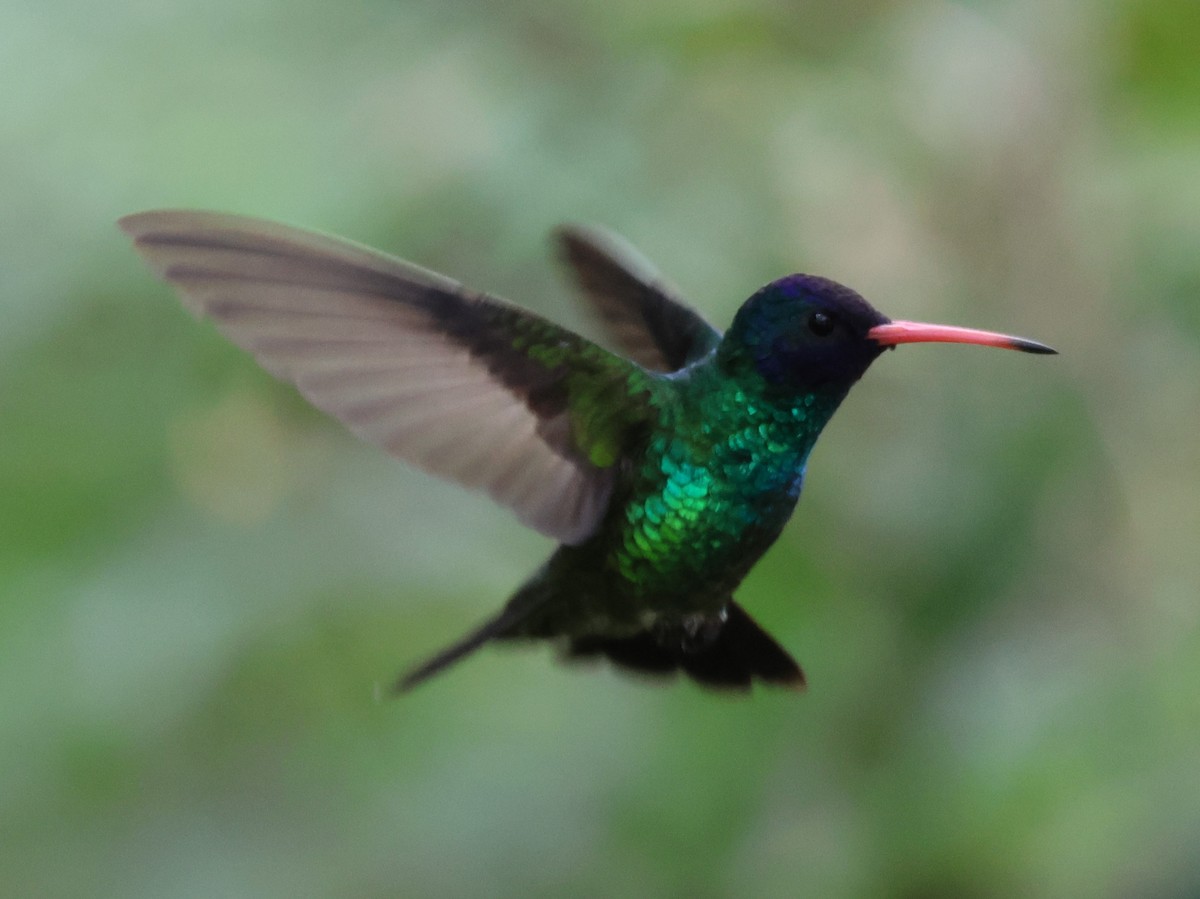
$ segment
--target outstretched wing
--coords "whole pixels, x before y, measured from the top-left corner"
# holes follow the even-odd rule
[[[675,371],[709,354],[720,342],[721,334],[680,298],[650,263],[627,242],[615,234],[594,226],[564,225],[553,233],[560,257],[569,268],[582,292],[609,331],[621,351],[646,369],[666,372]]]
[[[494,298],[469,292],[453,280],[359,245],[255,219],[193,211],[152,211],[125,217],[119,223],[153,270],[178,290],[189,309],[209,316],[232,341],[251,352],[268,371],[294,384],[315,406],[335,416],[361,437],[434,474],[486,492],[536,530],[570,545],[587,539],[603,516],[612,490],[623,439],[647,407],[635,397],[649,379],[645,371],[566,330]]]

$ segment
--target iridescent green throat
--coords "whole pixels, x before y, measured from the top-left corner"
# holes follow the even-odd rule
[[[608,561],[639,594],[663,599],[687,589],[679,604],[693,607],[721,603],[771,543],[789,519],[800,493],[806,461],[816,439],[845,393],[789,393],[772,387],[750,370],[733,377],[713,357],[664,381],[655,400],[661,419],[633,473],[628,502],[621,509]]]

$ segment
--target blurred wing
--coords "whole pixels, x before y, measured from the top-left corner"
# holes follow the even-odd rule
[[[641,407],[630,397],[633,382],[646,373],[575,334],[493,298],[469,292],[450,279],[359,245],[255,219],[191,211],[155,211],[128,216],[119,223],[152,269],[178,290],[189,309],[209,316],[227,337],[252,353],[269,372],[294,384],[314,405],[341,420],[363,438],[436,475],[485,491],[528,525],[567,544],[582,542],[592,533],[607,508],[627,420]],[[604,403],[618,397],[617,413],[606,413]]]
[[[571,271],[577,284],[622,351],[641,366],[656,371],[675,371],[709,354],[720,342],[721,334],[681,299],[649,262],[621,237],[597,227],[567,225],[555,230],[554,237],[561,258]]]

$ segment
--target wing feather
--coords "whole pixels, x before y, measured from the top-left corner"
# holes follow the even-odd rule
[[[678,370],[708,355],[720,342],[721,334],[679,296],[652,264],[625,240],[612,232],[595,226],[564,225],[553,234],[561,258],[584,296],[621,351],[638,364],[650,370],[669,372]]]
[[[436,475],[487,492],[527,524],[565,543],[580,543],[592,533],[605,512],[618,470],[591,462],[573,427],[573,400],[597,378],[634,392],[646,373],[568,331],[496,299],[469,292],[452,279],[355,244],[259,220],[210,213],[167,210],[130,215],[119,222],[152,269],[178,291],[189,309],[212,319],[225,336],[252,353],[268,371],[294,384],[314,405],[336,417],[363,438]],[[625,408],[612,415],[611,428],[624,432],[637,414]],[[596,411],[589,410],[589,434]]]

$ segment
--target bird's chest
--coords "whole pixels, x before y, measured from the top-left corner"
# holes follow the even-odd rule
[[[652,438],[619,524],[609,563],[633,592],[666,605],[697,609],[721,603],[775,539],[790,516],[800,492],[807,448],[787,441],[786,421],[750,420],[721,430],[711,426],[689,439],[676,436]]]

